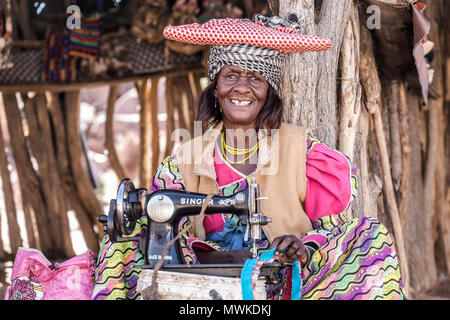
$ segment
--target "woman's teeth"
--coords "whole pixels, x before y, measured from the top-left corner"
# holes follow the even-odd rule
[[[250,101],[246,101],[236,100],[232,99],[231,102],[234,104],[242,106],[248,105],[252,102]]]

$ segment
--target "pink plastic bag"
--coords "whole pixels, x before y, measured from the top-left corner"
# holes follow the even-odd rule
[[[59,264],[58,263],[52,264],[40,251],[35,249],[19,248],[15,259],[11,277],[11,284],[6,291],[5,296],[5,300],[90,300],[91,298],[94,286],[93,276],[97,255],[90,250],[82,254],[74,257]]]

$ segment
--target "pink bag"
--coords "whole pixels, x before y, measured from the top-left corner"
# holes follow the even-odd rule
[[[5,295],[5,300],[90,300],[93,292],[94,284],[93,277],[97,256],[90,250],[61,263],[51,264],[40,251],[35,249],[19,248],[15,259],[11,277],[11,284],[7,289]]]

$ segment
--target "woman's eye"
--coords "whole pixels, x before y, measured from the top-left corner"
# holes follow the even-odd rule
[[[226,79],[235,79],[236,77],[236,76],[232,74],[228,74],[227,76],[226,74]]]

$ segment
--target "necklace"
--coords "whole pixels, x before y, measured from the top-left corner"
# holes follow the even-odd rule
[[[227,145],[225,141],[225,134],[223,130],[222,135],[222,153],[224,157],[229,163],[234,164],[241,164],[248,160],[249,159],[256,153],[259,148],[259,140],[252,148],[246,149],[247,148],[241,149],[232,147]],[[226,154],[227,152],[233,155],[239,156],[240,155],[245,155],[249,154],[249,156],[244,159],[240,161],[234,161],[228,158]]]

